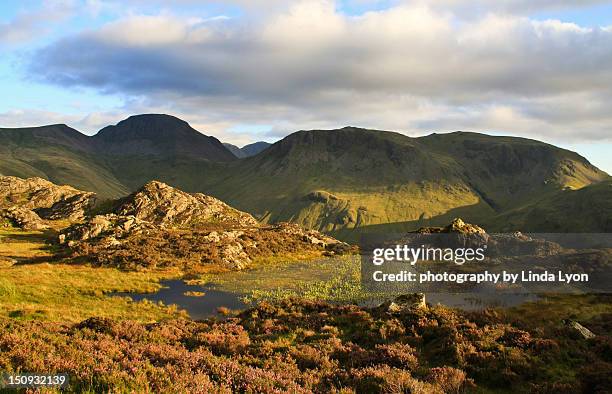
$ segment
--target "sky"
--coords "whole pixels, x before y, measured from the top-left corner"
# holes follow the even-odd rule
[[[201,132],[241,146],[259,140],[273,142],[297,130],[338,128],[346,125],[396,131],[412,136],[461,130],[538,139],[579,152],[597,166],[612,174],[612,1],[522,0],[233,0],[227,1],[185,0],[5,0],[0,3],[0,128],[65,123],[87,134],[137,113],[168,113],[184,119]]]

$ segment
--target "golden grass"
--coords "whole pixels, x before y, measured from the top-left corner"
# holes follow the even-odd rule
[[[38,319],[54,321],[80,321],[92,316],[98,316],[146,321],[157,320],[186,315],[173,306],[165,306],[146,301],[133,302],[127,297],[109,296],[110,292],[153,292],[160,288],[159,280],[181,277],[181,272],[174,270],[139,272],[126,272],[111,268],[96,268],[83,265],[72,265],[52,262],[51,251],[45,242],[48,238],[47,234],[40,232],[26,232],[14,229],[0,229],[0,315],[23,319]]]

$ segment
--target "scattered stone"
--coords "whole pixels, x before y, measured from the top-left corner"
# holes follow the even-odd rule
[[[194,297],[201,297],[205,295],[205,292],[197,291],[187,291],[183,293],[185,296]]]
[[[385,312],[395,314],[400,314],[410,312],[417,310],[426,309],[427,307],[424,293],[409,293],[397,297],[391,301],[387,301],[382,304],[377,308]]]
[[[590,339],[596,337],[596,335],[588,329],[579,323],[573,320],[564,320],[564,324],[573,330],[578,334],[584,339]]]

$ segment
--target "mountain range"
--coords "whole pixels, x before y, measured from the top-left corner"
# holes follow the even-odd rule
[[[168,115],[149,114],[134,116],[101,130],[93,136],[87,136],[65,125],[0,130],[0,174],[27,177],[35,176],[97,193],[100,197],[113,198],[130,193],[150,180],[156,179],[190,192],[202,192],[216,197],[267,222],[289,221],[348,238],[364,231],[394,231],[447,223],[456,215],[495,231],[522,229],[534,231],[612,231],[612,182],[609,175],[595,167],[579,154],[538,141],[523,138],[491,136],[477,133],[459,132],[412,138],[399,133],[350,127],[333,130],[305,130],[296,132],[269,146],[265,143],[237,150],[199,132],[182,120]],[[586,204],[586,197],[595,201]]]

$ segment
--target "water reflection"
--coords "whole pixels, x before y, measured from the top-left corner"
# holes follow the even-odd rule
[[[175,304],[180,308],[186,310],[191,318],[197,320],[217,315],[217,308],[224,307],[234,310],[247,308],[249,305],[240,300],[243,294],[226,291],[218,290],[209,285],[188,285],[181,280],[162,281],[163,288],[157,292],[144,294],[138,293],[115,293],[111,295],[127,296],[136,301],[140,301],[144,299],[155,302],[161,301],[167,305]],[[480,310],[491,307],[510,307],[519,305],[526,302],[536,301],[539,297],[534,294],[511,294],[503,293],[462,293],[458,294],[442,293],[428,293],[425,300],[432,305],[440,304],[469,311]],[[371,299],[360,303],[360,305],[369,307],[376,306],[387,299]],[[188,292],[203,292],[206,294],[197,297],[184,295]]]
[[[155,302],[161,301],[167,305],[175,304],[180,308],[186,310],[191,318],[196,320],[206,318],[217,314],[217,308],[224,307],[231,309],[243,309],[248,306],[240,300],[240,294],[216,290],[208,286],[188,285],[182,280],[161,281],[163,287],[157,293],[114,293],[111,295],[122,296],[127,296],[136,301],[140,301],[144,299]],[[189,296],[184,294],[188,292],[204,292],[204,296]]]

